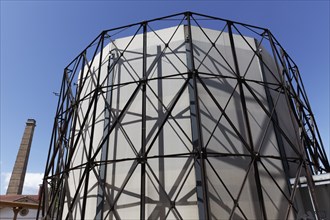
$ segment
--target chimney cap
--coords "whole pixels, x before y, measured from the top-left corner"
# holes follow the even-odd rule
[[[30,125],[36,125],[36,120],[34,119],[28,119],[26,123],[28,125],[32,124]]]

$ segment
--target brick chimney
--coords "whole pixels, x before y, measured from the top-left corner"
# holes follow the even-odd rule
[[[27,167],[32,140],[35,126],[36,126],[36,121],[33,119],[28,119],[26,123],[26,125],[19,150],[16,159],[15,163],[6,194],[14,194],[18,195],[22,194],[22,191]]]

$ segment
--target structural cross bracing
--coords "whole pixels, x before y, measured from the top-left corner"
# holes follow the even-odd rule
[[[293,219],[310,209],[318,220],[322,217],[315,190],[313,175],[330,172],[329,164],[297,66],[268,29],[191,12],[186,12],[103,31],[95,40],[65,68],[45,172],[40,215],[46,218],[67,219],[229,219]],[[299,181],[302,176],[306,177],[308,194],[307,201]]]

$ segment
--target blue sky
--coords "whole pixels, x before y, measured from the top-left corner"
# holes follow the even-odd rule
[[[33,186],[44,171],[50,140],[57,101],[57,97],[52,93],[59,91],[62,76],[63,68],[83,50],[102,30],[189,10],[214,16],[269,28],[299,67],[305,87],[323,139],[324,144],[329,156],[329,21],[329,1],[186,1],[182,0],[172,1],[168,0],[158,1],[5,1],[1,0],[1,91],[1,129],[0,144],[1,194],[5,194],[6,182],[13,167],[27,118],[36,118],[37,124],[33,141],[28,168],[29,177],[26,184],[25,193],[35,192]]]

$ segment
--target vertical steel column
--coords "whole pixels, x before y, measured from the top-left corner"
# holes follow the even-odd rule
[[[106,178],[107,168],[108,164],[104,161],[107,161],[108,157],[109,139],[110,135],[108,137],[104,143],[103,142],[101,153],[101,162],[99,170],[100,180],[98,187],[97,204],[96,211],[96,215],[95,219],[103,219],[104,207],[104,196],[105,192],[104,191],[106,183]],[[108,63],[107,78],[107,89],[109,89],[106,94],[105,102],[104,115],[104,122],[103,137],[104,139],[107,133],[108,135],[111,124],[111,116],[112,98],[113,86],[114,71],[112,71],[111,70],[112,63],[111,62],[113,59],[114,54],[110,54],[109,57]],[[112,70],[114,70],[114,68],[112,68]]]
[[[80,55],[78,63],[80,63],[80,60],[82,60],[81,66],[81,70],[79,82],[77,85],[74,99],[74,103],[72,103],[72,119],[73,117],[72,122],[70,126],[71,132],[71,138],[69,138],[70,142],[68,146],[68,150],[66,155],[64,169],[65,173],[63,173],[64,177],[63,178],[63,187],[61,191],[61,194],[60,203],[63,204],[65,203],[65,197],[68,190],[69,192],[67,185],[69,174],[66,170],[66,166],[68,159],[71,155],[70,151],[72,150],[69,150],[71,146],[73,146],[75,138],[74,138],[76,130],[71,128],[76,128],[77,123],[79,115],[78,105],[80,100],[81,90],[82,92],[83,85],[85,62],[84,56],[86,56],[86,52],[85,50],[82,54],[84,55]],[[57,215],[59,219],[62,219],[64,205],[62,205],[60,211]]]
[[[158,118],[164,118],[165,115],[163,111],[163,83],[162,79],[161,79],[163,75],[162,70],[162,58],[160,57],[157,63],[157,93],[159,98],[158,105]],[[158,161],[159,165],[159,172],[158,170],[159,176],[159,182],[161,186],[159,187],[164,187],[162,188],[166,189],[165,182],[165,161],[164,157],[159,157]],[[165,155],[164,142],[164,131],[160,125],[159,125],[158,129],[162,129],[158,135],[158,154],[161,155]],[[166,207],[165,206],[161,206],[159,210],[159,217],[160,219],[164,219],[166,214],[165,211]],[[166,200],[166,197],[162,194],[164,193],[159,193],[159,200],[162,201]],[[157,55],[161,55],[162,53],[161,47],[159,44],[157,47]]]
[[[307,149],[305,148],[305,144],[308,145],[308,143],[306,143],[306,139],[310,138],[305,136],[304,126],[303,111],[304,106],[299,102],[296,102],[298,106],[297,106],[299,110],[299,116],[298,114],[299,119],[298,126],[299,124],[300,143],[304,150],[302,150],[304,164],[303,165],[304,168],[306,173],[306,177],[308,188],[309,193],[311,198],[311,202],[315,216],[316,220],[320,219],[319,214],[318,204],[316,199],[315,190],[315,184],[313,180],[311,171],[312,167],[308,166]],[[299,94],[298,97],[299,99]]]
[[[209,208],[208,199],[207,180],[205,166],[206,151],[203,147],[202,135],[200,114],[200,110],[198,96],[197,78],[198,72],[195,68],[192,37],[190,16],[192,16],[192,12],[186,12],[187,25],[186,30],[187,63],[189,74],[189,93],[190,105],[191,123],[192,135],[193,151],[195,154],[195,163],[196,185],[196,190],[198,202],[199,216],[200,219],[210,219],[210,215]]]
[[[299,134],[297,134],[298,138],[300,138],[300,148],[302,156],[303,166],[306,172],[306,177],[307,181],[308,189],[311,195],[312,205],[314,209],[315,219],[320,219],[319,215],[319,211],[316,199],[315,193],[314,181],[313,183],[312,175],[306,162],[307,157],[306,156],[303,137],[303,133],[302,131],[303,127],[302,114],[301,116],[302,111],[303,111],[301,106],[297,106],[299,110],[299,118],[297,122],[299,126]],[[285,83],[284,76],[282,76],[278,62],[277,58],[276,58],[278,53],[277,52],[276,47],[273,40],[273,37],[270,31],[268,29],[267,33],[269,37],[269,41],[272,49],[274,59],[278,73],[282,80],[283,85],[285,86]],[[286,88],[284,90],[286,99],[289,104],[289,99],[290,97]],[[297,103],[300,105],[298,101]]]
[[[88,194],[89,179],[90,169],[92,169],[94,161],[91,160],[92,156],[92,152],[93,146],[95,128],[96,116],[98,100],[99,93],[101,92],[101,88],[99,84],[100,83],[100,79],[102,62],[103,53],[104,41],[104,36],[105,32],[103,32],[100,37],[101,45],[98,45],[100,49],[100,54],[99,63],[98,68],[99,66],[97,77],[97,81],[94,92],[93,97],[94,95],[93,99],[95,99],[94,104],[91,127],[91,134],[89,146],[88,156],[85,170],[86,174],[84,189],[83,200],[81,216],[81,219],[84,220],[85,218],[86,206]]]
[[[243,86],[244,77],[242,77],[240,73],[239,68],[238,60],[236,52],[232,29],[233,22],[227,20],[228,32],[230,40],[232,54],[239,87],[241,103],[242,104],[243,112],[245,120],[247,132],[248,132],[248,142],[251,148],[251,158],[253,161],[255,179],[258,195],[259,201],[262,217],[263,219],[267,220],[267,216],[265,207],[260,178],[258,167],[258,160],[260,160],[259,156],[259,152],[255,152],[250,124],[247,109],[246,103]]]
[[[143,41],[142,74],[142,98],[142,111],[141,132],[141,153],[140,157],[141,171],[141,190],[140,211],[140,218],[141,220],[145,219],[145,194],[146,174],[145,176],[146,170],[145,172],[146,162],[146,98],[147,68],[147,23],[145,22],[142,24],[143,28]]]
[[[279,151],[281,159],[282,164],[284,171],[289,194],[291,194],[291,188],[289,170],[289,164],[287,159],[282,136],[280,131],[276,125],[276,124],[280,124],[278,123],[278,119],[277,112],[275,108],[273,99],[272,95],[268,86],[264,86],[267,101],[269,109],[269,113],[270,112],[274,111],[273,115],[269,116],[272,118],[273,127],[277,143],[278,143]],[[259,60],[259,64],[261,71],[262,76],[265,82],[266,80],[267,82],[266,76],[262,54],[259,50],[257,40],[255,40],[256,51],[258,54]]]

